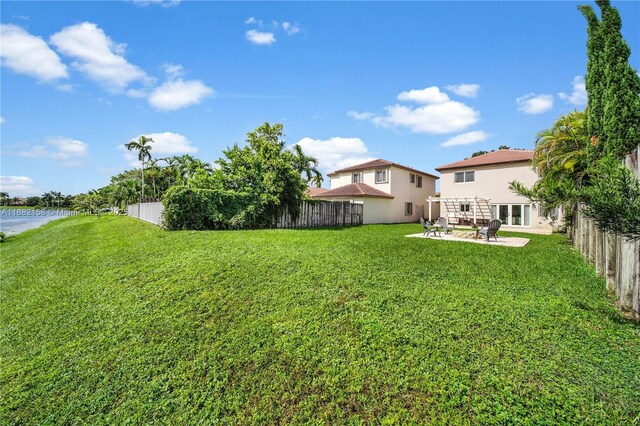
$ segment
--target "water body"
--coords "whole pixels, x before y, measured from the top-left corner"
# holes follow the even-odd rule
[[[54,220],[69,216],[75,213],[68,210],[62,209],[0,209],[0,231],[8,235],[13,235],[27,230],[36,228]]]

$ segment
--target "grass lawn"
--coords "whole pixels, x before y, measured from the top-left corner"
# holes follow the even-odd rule
[[[293,423],[577,424],[637,424],[640,420],[640,326],[617,315],[603,282],[560,236],[529,235],[530,243],[521,249],[403,237],[420,231],[420,225],[367,226],[335,230],[278,230],[222,232],[166,232],[130,217],[74,217],[59,220],[1,243],[0,424],[111,424],[153,422],[165,424],[198,423]]]

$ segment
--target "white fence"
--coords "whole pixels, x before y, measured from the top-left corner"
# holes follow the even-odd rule
[[[130,204],[127,208],[128,215],[157,225],[162,225],[162,215],[164,208],[163,204],[160,202],[149,202],[145,203]]]

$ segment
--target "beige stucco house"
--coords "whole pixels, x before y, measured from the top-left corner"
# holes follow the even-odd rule
[[[329,174],[331,182],[331,189],[324,191],[314,191],[309,195],[313,198],[334,201],[347,201],[363,203],[363,223],[367,224],[378,223],[390,223],[417,222],[423,214],[426,198],[435,196],[435,187],[438,176],[382,159],[378,159],[339,170]]]
[[[552,221],[543,215],[538,205],[531,202],[527,199],[512,192],[509,188],[509,181],[519,181],[530,188],[539,178],[531,165],[534,151],[524,150],[503,149],[435,168],[441,173],[440,187],[441,197],[439,202],[442,215],[448,218],[450,222],[462,222],[471,223],[475,214],[477,224],[498,217],[503,223],[502,228],[527,232],[552,232]],[[432,205],[436,202],[432,200]]]

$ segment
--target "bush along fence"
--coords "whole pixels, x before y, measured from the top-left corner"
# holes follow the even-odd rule
[[[360,225],[363,221],[363,205],[349,202],[303,201],[298,216],[294,219],[286,206],[279,216],[265,221],[263,212],[257,211],[256,203],[251,195],[226,191],[180,187],[173,187],[166,194],[162,202],[146,202],[128,205],[128,215],[165,227],[170,230],[214,230],[268,228],[294,228],[327,227]]]
[[[322,227],[348,226],[359,225],[363,224],[363,204],[359,203],[345,202],[315,201],[304,201],[301,208],[299,216],[295,219],[290,215],[286,207],[276,222],[276,228],[299,228]]]
[[[624,237],[601,231],[595,224],[593,220],[586,217],[578,209],[572,228],[572,238],[574,246],[587,260],[595,266],[596,273],[606,279],[607,288],[615,294],[621,310],[630,312],[633,318],[640,321],[640,241],[633,241]],[[624,161],[626,166],[633,171],[636,176],[640,177],[639,165],[640,161],[640,148],[628,155]]]

